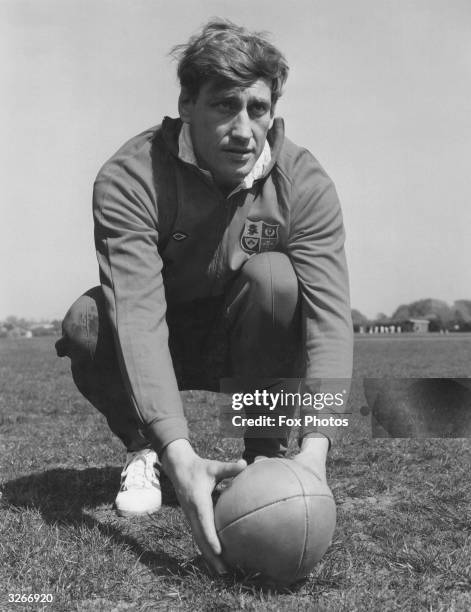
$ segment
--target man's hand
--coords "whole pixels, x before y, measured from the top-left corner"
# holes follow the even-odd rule
[[[327,482],[326,477],[326,461],[329,445],[329,440],[325,437],[305,437],[302,442],[300,453],[294,457],[294,460],[303,465],[308,469],[316,474],[323,482]]]
[[[169,444],[165,449],[162,458],[162,466],[174,485],[175,491],[181,506],[190,524],[194,538],[205,559],[214,569],[217,573],[222,574],[226,569],[221,558],[221,547],[215,528],[213,506],[211,494],[217,483],[223,479],[235,476],[246,467],[246,462],[242,460],[232,463],[204,459],[196,454],[188,441],[184,439],[178,439]]]

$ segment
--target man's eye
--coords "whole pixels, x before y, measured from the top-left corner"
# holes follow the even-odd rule
[[[223,111],[229,111],[233,109],[234,108],[234,104],[229,100],[223,100],[221,101],[220,101],[215,104],[216,108],[217,108]]]
[[[269,111],[269,109],[267,105],[263,104],[253,104],[251,108],[251,114],[256,117],[261,117]]]

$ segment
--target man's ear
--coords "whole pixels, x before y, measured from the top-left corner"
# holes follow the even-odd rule
[[[192,108],[194,104],[194,100],[185,87],[182,86],[178,101],[178,107],[179,113],[181,120],[185,123],[191,123]]]
[[[270,111],[270,121],[269,128],[270,130],[273,126],[275,115],[275,110],[276,104],[272,104]]]

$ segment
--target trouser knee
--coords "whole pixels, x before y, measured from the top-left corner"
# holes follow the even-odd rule
[[[67,312],[62,323],[62,338],[55,344],[58,356],[69,356],[73,362],[91,361],[95,359],[98,350],[104,350],[111,338],[111,330],[104,311],[104,300],[102,290],[99,286],[91,289],[78,298],[72,305]]]
[[[149,446],[128,395],[119,367],[114,346],[112,331],[106,313],[103,293],[101,287],[94,287],[78,298],[67,312],[62,325],[63,337],[55,344],[58,356],[68,356],[71,360],[72,377],[79,391],[106,417],[109,427],[123,442],[129,451],[136,451]]]
[[[269,378],[296,378],[301,374],[303,367],[300,312],[300,300],[298,280],[290,260],[285,254],[276,252],[266,252],[251,257],[243,267],[230,292],[227,313],[231,331],[231,352],[232,372],[239,384],[257,387],[259,378],[261,384]],[[285,456],[288,444],[289,429],[278,432],[278,437],[245,438],[244,458],[250,463],[259,455],[274,457]],[[289,390],[294,383],[293,391],[297,391],[297,382],[284,380],[282,389]],[[288,415],[292,417],[292,408],[283,409]],[[251,409],[247,408],[245,412],[247,416],[252,416]],[[254,416],[258,416],[259,412],[255,409]]]
[[[232,375],[238,377],[269,376],[296,377],[302,369],[300,300],[298,281],[290,260],[285,254],[274,252],[268,252],[253,256],[246,262],[228,294],[226,316],[229,324],[231,365]]]
[[[298,281],[290,260],[285,254],[277,252],[266,252],[251,257],[243,267],[229,297],[228,317],[231,322],[244,305],[252,312],[256,310],[257,314],[278,327],[289,327],[295,318],[299,300],[299,292]]]

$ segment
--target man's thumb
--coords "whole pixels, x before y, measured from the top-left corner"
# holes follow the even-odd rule
[[[215,467],[216,467],[214,474],[217,482],[225,478],[234,477],[246,468],[247,464],[245,460],[241,459],[236,462],[217,462]]]

